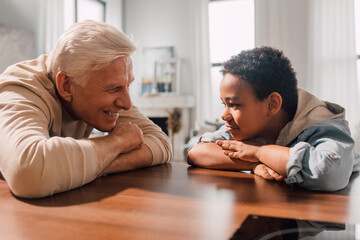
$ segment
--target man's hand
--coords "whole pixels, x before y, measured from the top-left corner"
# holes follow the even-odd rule
[[[97,153],[99,168],[102,170],[110,165],[120,155],[129,153],[139,149],[142,149],[143,145],[143,134],[141,129],[135,124],[128,122],[123,123],[118,123],[107,136],[88,139],[94,147]]]
[[[257,157],[257,152],[260,146],[264,144],[255,142],[250,142],[231,140],[217,140],[216,143],[218,145],[224,150],[224,154],[231,158],[234,158],[239,159],[244,161],[255,162],[259,162],[259,160]]]
[[[254,173],[259,176],[262,177],[267,180],[275,180],[280,182],[285,181],[285,178],[270,168],[264,164],[256,164],[255,166],[254,164],[253,171]]]
[[[141,148],[143,144],[143,134],[141,130],[136,124],[132,124],[131,122],[126,122],[124,123],[118,123],[112,130],[109,134],[108,136],[109,138],[113,138],[118,142],[118,146],[120,150],[120,153],[126,153]]]

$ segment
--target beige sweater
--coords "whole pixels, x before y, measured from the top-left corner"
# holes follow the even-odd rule
[[[95,179],[104,169],[99,169],[98,159],[94,148],[89,142],[81,139],[88,138],[93,128],[82,121],[73,120],[62,107],[57,95],[54,83],[47,75],[46,56],[42,55],[37,59],[23,62],[9,67],[0,76],[0,170],[11,190],[15,195],[32,198],[46,196],[65,191],[81,186]],[[153,155],[153,165],[169,162],[172,158],[172,151],[169,139],[158,126],[153,123],[134,106],[130,110],[121,112],[119,121],[130,121],[136,124],[142,129],[144,136],[144,142],[150,149]]]

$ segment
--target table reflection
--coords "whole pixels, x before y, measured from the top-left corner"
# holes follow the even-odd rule
[[[235,240],[239,239],[244,240],[285,240],[308,239],[350,239],[349,236],[353,236],[355,234],[350,231],[345,231],[346,227],[345,224],[325,222],[321,222],[301,220],[294,219],[280,218],[269,217],[263,216],[249,215],[240,227],[231,238],[231,240]],[[331,234],[330,231],[338,231],[335,234]],[[339,235],[339,231],[343,231]]]

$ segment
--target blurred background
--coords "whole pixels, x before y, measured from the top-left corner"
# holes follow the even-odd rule
[[[219,95],[219,84],[222,77],[220,73],[221,63],[242,50],[265,45],[281,49],[290,59],[297,74],[298,85],[316,95],[321,99],[338,103],[346,108],[346,115],[355,136],[358,132],[360,119],[359,103],[360,59],[360,0],[135,0],[0,0],[0,73],[9,65],[20,61],[33,58],[50,51],[63,31],[75,22],[91,19],[107,22],[123,31],[134,40],[138,48],[137,52],[133,55],[135,81],[131,88],[131,93],[136,103],[153,117],[158,116],[154,113],[163,106],[163,112],[176,107],[181,110],[182,132],[178,133],[180,137],[175,143],[180,146],[178,150],[192,137],[206,130],[213,130],[221,121],[220,116],[223,110]],[[145,69],[154,67],[146,61],[145,52],[149,50],[171,50],[169,57],[182,63],[168,73],[175,73],[172,88],[177,90],[172,94],[158,94],[159,99],[170,99],[152,103],[152,109],[140,100],[147,97],[142,95]],[[159,113],[159,117],[163,117],[164,113]],[[174,107],[169,106],[172,100]],[[185,102],[182,106],[179,102]]]

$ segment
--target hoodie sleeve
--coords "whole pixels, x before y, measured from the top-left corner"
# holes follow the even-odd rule
[[[232,135],[231,137],[230,131],[229,133],[226,129],[225,123],[224,125],[219,128],[219,129],[214,132],[207,132],[202,135],[199,140],[199,142],[215,142],[218,140],[233,140]]]
[[[130,109],[126,111],[124,110],[120,112],[119,122],[125,122],[129,121],[136,124],[142,130],[144,138],[144,144],[148,146],[153,155],[152,165],[156,165],[170,162],[173,157],[173,152],[171,142],[169,138],[161,129],[161,128],[154,123],[147,117],[139,111],[137,107],[133,105]]]
[[[51,123],[50,111],[45,103],[40,97],[24,87],[12,85],[2,89],[0,95],[0,170],[11,190],[16,196],[27,198],[35,198],[47,196],[72,189],[83,185],[95,179],[102,169],[99,169],[96,152],[89,142],[68,137],[49,137],[49,130]]]
[[[343,188],[347,186],[351,173],[352,175],[354,162],[357,155],[354,149],[354,141],[351,137],[346,121],[342,119],[334,119],[321,122],[306,130],[298,136],[297,142],[290,147],[290,157],[287,166],[287,184],[295,184],[302,187],[313,190],[328,191],[335,191]]]

